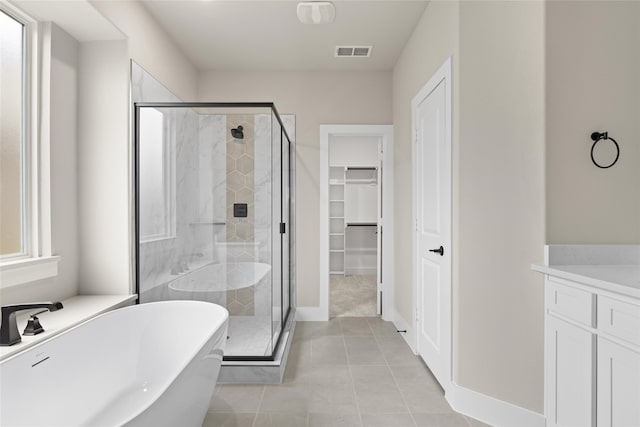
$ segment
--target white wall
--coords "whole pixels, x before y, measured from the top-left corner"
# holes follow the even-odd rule
[[[297,306],[302,307],[319,307],[319,233],[318,227],[319,219],[319,124],[390,124],[392,120],[391,107],[391,72],[304,72],[220,72],[210,71],[199,74],[199,101],[257,101],[274,102],[280,114],[294,114],[296,118],[296,243],[296,260]]]
[[[336,166],[369,167],[378,165],[378,146],[383,139],[378,136],[345,136],[331,135],[329,145],[329,166]]]
[[[79,52],[80,78],[78,84],[79,101],[78,116],[78,177],[80,244],[82,250],[80,260],[80,294],[126,294],[130,293],[129,196],[129,64],[126,41],[82,42]]]
[[[78,199],[77,124],[78,96],[78,44],[74,39],[56,25],[51,23],[52,54],[51,58],[50,111],[50,129],[51,191],[52,253],[61,256],[58,277],[55,279],[60,290],[64,290],[64,297],[71,296],[77,292],[78,283],[79,261]]]
[[[547,86],[546,94],[547,140],[547,244],[640,243],[640,2],[596,1],[592,2],[552,1],[547,4],[546,17],[546,64]],[[599,169],[590,161],[591,135],[592,131],[607,131],[620,145],[620,159],[611,169]],[[605,147],[610,142],[599,142],[597,147]]]
[[[98,1],[91,4],[121,31],[126,40],[82,43],[80,51],[81,77],[79,84],[80,98],[79,124],[80,146],[79,152],[80,168],[79,177],[81,245],[80,293],[119,294],[130,292],[132,272],[130,238],[133,231],[131,222],[130,199],[131,179],[129,175],[130,159],[130,59],[133,59],[176,95],[186,100],[196,99],[197,71],[142,6],[136,2],[106,2]]]
[[[393,84],[396,169],[396,308],[399,316],[409,325],[411,318],[411,247],[410,205],[411,200],[411,100],[448,56],[453,56],[453,260],[454,380],[458,385],[537,412],[542,412],[543,344],[542,278],[529,271],[529,263],[540,259],[544,238],[544,20],[542,2],[474,2],[430,2],[394,69]]]
[[[60,39],[59,59],[52,59],[51,131],[52,145],[51,152],[53,253],[63,255],[58,278],[9,289],[2,292],[3,301],[21,301],[65,298],[80,293],[122,294],[130,292],[130,279],[129,142],[129,58],[133,58],[175,93],[185,99],[196,99],[197,71],[138,2],[93,2],[94,7],[122,32],[126,40],[78,43],[60,29],[53,33],[53,47],[57,46],[56,39]],[[77,58],[67,52],[66,45],[76,46]]]
[[[479,1],[460,3],[460,107],[458,168],[457,243],[456,271],[457,281],[455,312],[458,322],[455,348],[457,360],[456,378],[459,384],[478,392],[542,413],[543,405],[543,277],[530,270],[530,262],[540,261],[544,242],[544,2],[503,2]]]
[[[78,71],[78,42],[54,24],[48,23],[43,26],[43,53],[47,60],[42,76],[51,92],[44,98],[40,117],[47,121],[41,137],[49,140],[50,170],[51,224],[52,233],[51,238],[52,254],[61,256],[56,277],[10,288],[2,289],[0,296],[3,304],[49,300],[60,300],[77,294],[78,288],[79,251],[77,176],[77,122],[76,118],[78,97],[77,91]]]
[[[175,43],[138,1],[91,1],[92,5],[119,29],[126,37],[128,41],[129,57],[134,60],[170,90],[174,94],[184,101],[193,101],[197,99],[197,70],[180,50]]]

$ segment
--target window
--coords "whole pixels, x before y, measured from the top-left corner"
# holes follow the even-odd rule
[[[175,224],[174,179],[173,175],[174,167],[171,118],[171,111],[164,112],[154,108],[145,107],[140,109],[139,126],[139,138],[140,216],[140,241],[144,242],[175,237]]]
[[[37,23],[10,4],[3,1],[0,5],[0,287],[8,287],[57,275],[57,264],[59,257],[51,256],[50,237],[49,199],[48,195],[49,177],[40,174],[40,170],[48,170],[48,159],[40,158],[38,150],[39,143],[48,149],[48,141],[39,141],[35,138],[37,134],[38,90],[36,66],[38,54],[37,45]],[[49,114],[44,109],[42,114]],[[50,70],[42,70],[43,74]]]
[[[0,9],[0,202],[0,254],[3,258],[22,256],[28,253],[26,230],[25,139],[24,113],[25,107],[25,85],[24,79],[25,57],[24,53],[25,25]]]

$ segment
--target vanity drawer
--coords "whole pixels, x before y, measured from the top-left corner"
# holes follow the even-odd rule
[[[600,296],[598,302],[598,330],[613,337],[618,338],[638,346],[640,346],[640,305],[621,301],[616,299]]]
[[[595,301],[596,295],[590,292],[560,283],[557,279],[552,278],[548,278],[546,282],[545,302],[548,312],[552,314],[556,314],[577,322],[589,327],[595,327]]]

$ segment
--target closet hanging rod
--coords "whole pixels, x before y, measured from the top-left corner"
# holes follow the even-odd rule
[[[347,223],[346,226],[377,226],[377,223]]]
[[[350,166],[346,167],[347,170],[377,170],[377,167],[348,167]]]
[[[218,221],[208,222],[210,221],[204,221],[200,222],[192,222],[188,224],[191,226],[210,225],[226,225],[226,222]]]

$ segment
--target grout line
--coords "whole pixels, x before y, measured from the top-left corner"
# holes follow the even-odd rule
[[[266,392],[266,385],[263,384],[263,390],[260,399],[260,401],[256,410],[256,411],[252,425],[252,427],[256,427],[256,426],[258,415],[260,412],[261,407],[264,399],[264,396]]]
[[[353,391],[353,395],[358,414],[358,418],[360,422],[360,426],[363,426],[362,414],[359,405],[357,393],[355,389],[355,382],[352,371],[352,367],[351,362],[349,356],[348,349],[347,351],[345,336],[342,336],[347,360],[347,365],[349,370],[349,374],[351,378],[351,383]],[[341,320],[340,325],[342,328]]]
[[[386,357],[383,352],[383,356],[385,360],[388,369],[390,373],[396,387],[397,388],[401,398],[413,422],[414,426],[417,426],[417,422],[415,418],[413,413],[408,405],[403,393],[400,388],[399,385],[397,378],[396,378]],[[378,342],[377,336],[376,338],[376,342]]]

